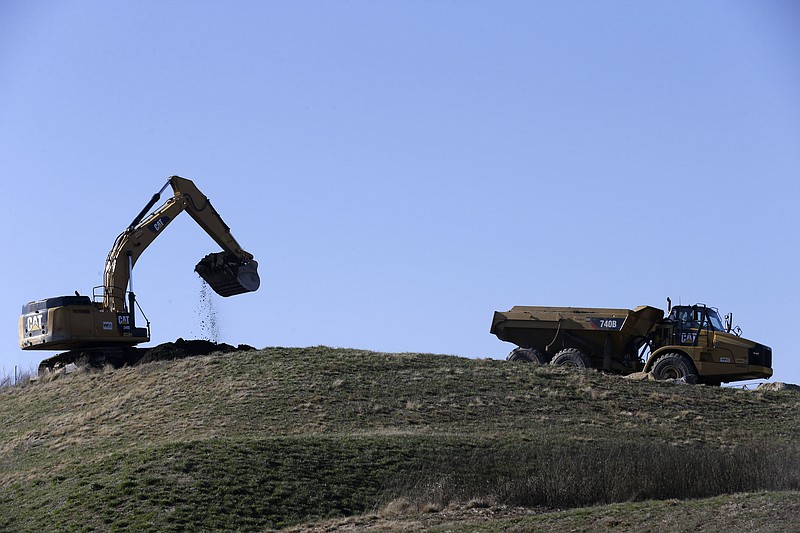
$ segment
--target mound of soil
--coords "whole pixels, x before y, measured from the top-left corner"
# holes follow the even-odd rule
[[[185,340],[180,338],[173,342],[169,342],[161,344],[151,348],[138,348],[141,352],[141,356],[135,364],[144,364],[157,361],[163,361],[181,359],[192,356],[207,355],[211,353],[218,352],[226,353],[237,351],[248,351],[255,350],[254,347],[244,344],[240,344],[235,347],[225,343],[218,343],[206,340]]]

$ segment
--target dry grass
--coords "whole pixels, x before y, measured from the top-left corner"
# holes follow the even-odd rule
[[[688,531],[703,533],[796,533],[799,524],[800,508],[800,493],[794,492],[776,493],[747,493],[687,501],[675,499],[630,503],[622,503],[567,510],[554,510],[511,507],[490,502],[486,505],[473,506],[470,502],[451,505],[435,513],[422,513],[407,503],[397,509],[403,511],[386,515],[382,512],[312,523],[290,528],[290,532],[354,531],[387,532],[391,531],[460,532],[529,532],[574,533],[609,531],[620,533],[681,533]]]

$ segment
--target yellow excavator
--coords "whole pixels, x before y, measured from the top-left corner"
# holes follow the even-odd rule
[[[103,285],[94,288],[92,297],[77,294],[36,300],[23,305],[18,327],[19,343],[22,350],[70,350],[43,361],[39,366],[40,374],[79,360],[94,364],[108,362],[119,367],[135,350],[134,345],[150,341],[150,325],[146,318],[144,328],[137,324],[135,308],[139,308],[133,289],[133,267],[140,256],[177,215],[185,210],[224,251],[206,255],[194,268],[215,292],[225,297],[254,291],[259,288],[260,280],[253,255],[242,249],[210,201],[190,180],[177,176],[172,176],[117,238],[105,262]],[[170,185],[174,194],[155,210],[150,212]]]

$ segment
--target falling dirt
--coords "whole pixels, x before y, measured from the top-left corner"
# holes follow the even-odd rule
[[[217,343],[220,337],[218,314],[214,301],[213,291],[206,281],[201,280],[198,306],[194,312],[199,322],[201,339]]]

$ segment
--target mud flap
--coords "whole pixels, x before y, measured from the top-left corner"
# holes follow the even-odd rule
[[[224,252],[219,252],[206,255],[195,267],[195,270],[208,284],[216,293],[224,297],[255,291],[260,287],[260,278],[257,271],[258,264],[254,259],[244,264]]]

